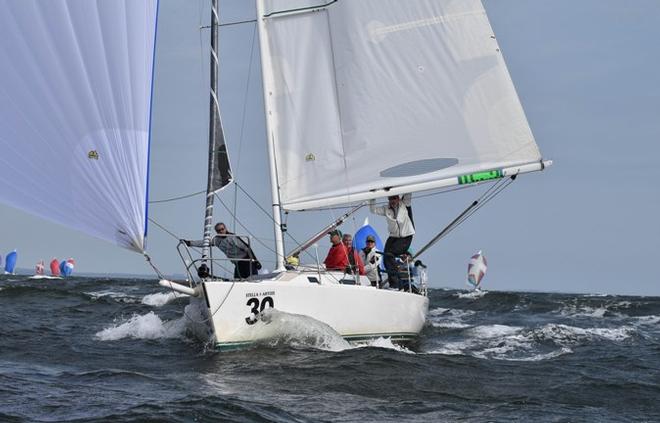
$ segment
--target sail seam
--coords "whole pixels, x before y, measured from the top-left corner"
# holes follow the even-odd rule
[[[346,158],[346,151],[347,151],[343,134],[344,134],[342,121],[342,117],[337,77],[337,73],[336,58],[332,33],[332,24],[329,13],[326,13],[328,29],[329,41],[332,64],[334,86],[336,107],[338,116],[339,136],[341,141],[342,153],[342,159],[344,167],[344,173],[346,189],[347,202],[350,202],[350,180],[348,172],[348,164]]]

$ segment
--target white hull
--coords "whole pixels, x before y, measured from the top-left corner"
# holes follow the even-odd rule
[[[259,312],[271,306],[282,312],[310,317],[329,326],[347,340],[358,340],[385,337],[401,341],[410,340],[417,336],[423,327],[428,309],[428,298],[422,295],[376,288],[369,286],[339,284],[342,274],[288,271],[271,278],[257,281],[203,281],[200,296],[191,300],[203,308],[205,316],[200,320],[206,323],[195,330],[200,335],[212,338],[218,348],[232,348],[268,339],[274,335],[268,329],[268,324],[257,320],[254,311]]]

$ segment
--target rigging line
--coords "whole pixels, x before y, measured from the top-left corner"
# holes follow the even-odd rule
[[[251,77],[254,55],[255,37],[257,26],[258,25],[254,25],[252,35],[251,47],[249,57],[249,64],[247,74],[247,78],[245,88],[242,114],[241,119],[241,126],[239,136],[239,145],[237,163],[236,165],[238,170],[240,165],[241,153],[242,149],[244,130],[246,121],[247,98],[248,99]]]
[[[157,275],[159,279],[166,279],[162,273],[160,271],[153,263],[149,255],[145,253],[143,253],[144,256],[148,264],[150,265]]]
[[[155,200],[149,201],[149,204],[154,204],[170,202],[188,198],[204,193],[205,193],[205,189],[201,191],[195,192],[190,194],[174,197],[161,200]]]
[[[505,179],[506,183],[502,184],[498,187],[496,191],[492,191],[487,197],[481,196],[484,198],[477,201],[479,203],[466,214],[455,223],[441,238],[442,238],[446,235],[452,231],[473,215],[481,208],[492,200],[496,196],[512,183],[515,178],[510,179]]]
[[[489,197],[486,198],[474,209],[459,222],[458,222],[456,226],[461,224],[475,213],[486,204],[489,202],[511,184],[515,179],[515,174],[507,183],[502,185],[497,191],[492,193]]]
[[[223,23],[216,24],[217,27],[222,27],[231,26],[248,23],[253,23],[257,22],[257,21],[256,17],[255,19],[250,19],[246,20],[238,21]],[[205,26],[200,25],[199,28],[202,29],[207,29],[211,28],[211,25],[203,25]]]
[[[177,235],[170,231],[160,224],[153,219],[154,218],[149,217],[148,220],[152,223],[154,224],[162,230],[173,237],[174,238],[178,240],[180,239]]]
[[[322,4],[314,6],[303,7],[272,12],[268,14],[263,15],[264,18],[275,16],[282,14],[298,12],[302,12],[307,10],[322,9],[326,8],[331,5],[337,2],[339,0],[332,0],[332,1]]]
[[[149,217],[148,220],[152,223],[171,236],[177,240],[178,240],[182,239],[154,220],[153,218]],[[200,252],[196,247],[189,247],[192,249],[197,253],[201,253]]]
[[[237,187],[268,217],[273,223],[277,223],[270,213],[263,208],[249,193],[238,184],[238,182],[234,181]],[[296,245],[298,247],[303,244],[295,238],[287,231],[283,233],[285,233]]]
[[[258,241],[260,244],[270,251],[273,252],[277,255],[277,252],[270,247],[265,243],[255,236],[252,233],[236,216],[233,216],[241,227],[254,239]],[[230,214],[232,213],[230,209],[229,208],[220,197],[216,193],[215,195],[218,200],[223,206]]]
[[[472,203],[465,210],[430,241],[423,247],[419,251],[413,258],[416,258],[464,222],[482,207],[505,189],[515,180],[517,175],[513,175],[512,177],[505,179],[499,181],[488,189],[485,193]],[[498,189],[493,190],[494,186]]]

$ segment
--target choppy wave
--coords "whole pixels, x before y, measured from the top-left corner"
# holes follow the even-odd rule
[[[571,303],[561,305],[558,313],[564,316],[571,317],[588,317],[593,318],[616,317],[625,317],[627,311],[631,308],[632,304],[630,301],[613,301],[596,304],[588,304],[580,303],[576,301],[569,302]]]
[[[459,292],[455,294],[457,298],[464,299],[478,299],[483,297],[488,293],[487,291],[479,290],[471,290],[473,291],[463,292]]]
[[[60,280],[63,278],[62,277],[46,275],[32,275],[34,276],[30,276],[29,279],[34,280]]]
[[[481,298],[462,298],[456,290],[430,290],[430,313],[419,340],[403,347],[386,338],[349,343],[326,325],[305,317],[272,310],[253,327],[272,338],[247,349],[228,353],[209,349],[203,343],[192,342],[191,327],[204,327],[205,302],[195,298],[176,300],[154,282],[85,278],[50,281],[26,280],[15,282],[0,278],[0,305],[3,315],[0,340],[0,421],[186,421],[244,420],[267,421],[334,421],[343,419],[371,421],[539,421],[660,421],[657,399],[660,393],[657,375],[660,340],[660,298],[490,291]]]
[[[636,335],[636,328],[628,326],[613,328],[594,327],[590,328],[584,328],[560,324],[549,323],[538,327],[532,328],[494,324],[477,326],[466,329],[462,340],[446,343],[440,347],[429,352],[450,355],[469,355],[480,358],[489,359],[535,361],[553,358],[573,352],[573,348],[601,342],[622,342]]]
[[[273,308],[269,308],[262,313],[259,321],[248,329],[253,337],[267,339],[262,343],[273,346],[288,345],[299,347],[309,347],[332,351],[341,351],[352,347],[350,343],[340,336],[336,331],[326,324],[307,316],[300,315],[283,312]]]
[[[161,307],[174,301],[180,298],[187,297],[186,295],[174,292],[166,292],[164,293],[160,292],[158,293],[150,294],[143,297],[141,301],[142,304],[148,305],[156,307]]]
[[[387,349],[405,353],[413,354],[413,352],[405,347],[392,342],[391,338],[381,337],[374,339],[359,341],[348,341],[328,325],[311,317],[283,312],[274,308],[269,308],[262,313],[259,321],[250,327],[251,335],[265,339],[256,346],[277,347],[310,348],[333,352],[337,352],[365,348],[376,348]]]
[[[98,300],[104,298],[110,299],[117,302],[122,303],[134,304],[139,303],[143,300],[139,295],[130,295],[123,291],[105,290],[100,291],[84,292],[88,295],[94,300]]]
[[[171,321],[164,321],[152,311],[144,315],[139,315],[135,314],[131,317],[127,319],[123,319],[111,326],[100,331],[95,334],[96,338],[102,341],[114,341],[127,338],[140,339],[159,339],[178,338],[183,336],[185,332],[186,326],[185,317]]]
[[[431,325],[438,328],[457,329],[465,328],[471,325],[466,321],[476,314],[476,312],[470,310],[454,309],[438,308],[430,309],[428,318]]]

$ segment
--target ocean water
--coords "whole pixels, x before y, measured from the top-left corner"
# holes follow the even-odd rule
[[[327,328],[275,311],[269,316],[271,325],[278,325],[280,336],[273,341],[233,352],[217,352],[187,335],[186,298],[164,291],[155,281],[78,278],[66,280],[33,280],[20,276],[0,276],[0,422],[189,422],[222,421],[251,422],[381,422],[528,421],[595,422],[660,421],[660,297],[639,297],[507,292],[487,292],[476,295],[454,290],[431,290],[429,319],[417,343],[403,347],[382,338],[362,345],[349,344]]]

